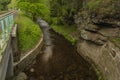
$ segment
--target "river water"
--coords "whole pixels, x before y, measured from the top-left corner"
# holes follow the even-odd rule
[[[52,29],[49,26],[46,22],[40,19],[37,20],[39,21],[37,21],[40,26],[41,29],[43,33],[44,42],[44,46],[43,46],[41,51],[40,52],[37,56],[35,62],[28,68],[25,71],[28,77],[29,77],[28,80],[98,80],[96,73],[90,64],[81,57],[77,52],[75,47],[61,35],[57,33]]]

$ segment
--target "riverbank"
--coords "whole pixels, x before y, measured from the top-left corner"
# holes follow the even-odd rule
[[[19,48],[21,53],[24,53],[30,50],[37,44],[40,39],[42,35],[41,31],[38,25],[29,18],[30,17],[24,16],[26,15],[21,12],[19,12],[15,20],[15,23],[18,24],[18,40]]]
[[[51,25],[51,28],[58,33],[63,35],[66,39],[72,43],[72,45],[75,45],[77,38],[74,36],[76,36],[76,32],[77,28],[76,25],[66,26],[68,25],[53,25],[55,24]]]

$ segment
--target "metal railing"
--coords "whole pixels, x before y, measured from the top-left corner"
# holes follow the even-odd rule
[[[8,12],[4,14],[0,15],[0,61],[2,57],[2,53],[4,50],[8,40],[9,40],[10,34],[12,30],[12,28],[14,24],[14,11],[9,11],[11,12]]]
[[[15,11],[12,11],[8,12],[4,14],[0,15],[0,80],[5,80],[5,79],[13,76],[13,56],[12,45],[11,41],[12,43],[12,37],[11,36],[12,32],[14,29],[13,30],[14,24],[14,15]]]

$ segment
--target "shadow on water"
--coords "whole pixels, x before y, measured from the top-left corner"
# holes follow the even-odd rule
[[[35,62],[29,67],[31,68],[26,69],[26,74],[27,74],[29,78],[28,80],[98,80],[98,78],[94,70],[91,65],[82,58],[77,52],[74,46],[61,35],[57,33],[53,30],[51,29],[47,23],[42,20],[38,20],[39,25],[41,26],[40,28],[42,29],[44,37],[44,45],[41,51],[37,56]]]

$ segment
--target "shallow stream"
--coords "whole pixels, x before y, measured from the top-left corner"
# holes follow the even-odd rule
[[[40,52],[37,56],[35,62],[29,67],[25,70],[26,75],[27,73],[28,79],[29,80],[98,80],[98,78],[95,71],[94,71],[93,67],[78,54],[75,47],[61,35],[57,33],[52,29],[49,26],[46,22],[40,19],[39,18],[38,22],[41,27],[40,28],[42,29],[44,41],[44,46],[43,46],[41,51]]]

